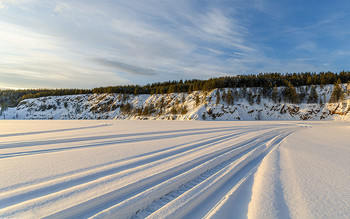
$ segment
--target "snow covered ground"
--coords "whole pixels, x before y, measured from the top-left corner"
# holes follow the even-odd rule
[[[126,121],[122,120],[84,121],[40,121],[2,120],[0,125],[0,218],[37,218],[41,217],[56,218],[161,218],[166,217],[209,218],[350,218],[350,123],[342,122],[249,121],[223,122],[187,121]]]

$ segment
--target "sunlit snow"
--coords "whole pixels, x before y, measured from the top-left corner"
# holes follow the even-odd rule
[[[2,120],[0,128],[0,218],[36,218],[48,216],[59,218],[146,218],[182,217],[191,218],[330,218],[345,218],[350,216],[350,147],[349,141],[350,122],[335,122],[255,121],[221,122],[189,121],[122,121],[118,120],[90,121],[42,121]]]

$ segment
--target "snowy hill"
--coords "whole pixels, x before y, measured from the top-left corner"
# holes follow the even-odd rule
[[[297,87],[299,93],[305,92],[305,100],[298,104],[294,104],[288,103],[280,97],[273,101],[270,96],[261,94],[261,89],[257,88],[240,88],[234,89],[226,88],[209,92],[197,91],[190,93],[179,93],[147,95],[143,94],[139,95],[117,94],[88,94],[64,96],[54,96],[23,100],[15,107],[2,112],[1,119],[104,119],[161,120],[217,120],[221,121],[226,120],[350,120],[350,99],[349,94],[344,93],[345,97],[344,100],[336,103],[328,103],[333,89],[333,85],[328,85],[323,87],[317,86],[316,89],[318,96],[317,103],[307,103],[307,97],[310,92],[310,87]],[[278,88],[280,92],[282,88]]]

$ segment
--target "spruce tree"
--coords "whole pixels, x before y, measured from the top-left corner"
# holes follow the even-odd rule
[[[293,103],[298,103],[298,96],[296,91],[293,85],[292,85],[290,81],[288,81],[287,84],[287,86],[284,91],[285,98],[288,102]]]
[[[231,90],[232,89],[229,89],[226,95],[226,102],[228,105],[232,105],[233,103],[233,96]]]
[[[183,105],[181,108],[180,114],[181,113],[183,115],[185,115],[188,111],[186,105]]]
[[[170,111],[170,113],[174,115],[177,114],[177,109],[175,105],[173,105]]]
[[[137,86],[134,91],[134,96],[140,95],[139,94],[139,88]]]
[[[332,94],[331,95],[330,101],[329,102],[333,103],[343,100],[344,96],[343,91],[341,86],[341,82],[339,78],[337,82],[335,82]]]
[[[216,105],[218,105],[220,101],[220,96],[219,89],[217,89],[216,96],[217,97],[216,101]]]
[[[256,103],[259,105],[261,102],[261,94],[259,93],[256,98]]]
[[[181,102],[184,103],[185,101],[185,94],[182,94]]]
[[[247,95],[247,99],[250,105],[253,105],[254,104],[254,100],[252,91],[250,90],[248,91],[246,97]]]
[[[318,96],[315,86],[313,86],[312,84],[311,89],[308,99],[308,103],[317,103],[318,101]]]
[[[278,102],[278,90],[276,84],[272,92],[272,99],[275,104]]]
[[[198,94],[197,94],[195,98],[195,103],[196,107],[200,104],[200,100]]]

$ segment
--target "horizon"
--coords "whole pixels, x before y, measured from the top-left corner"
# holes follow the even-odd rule
[[[2,29],[0,36],[0,78],[0,89],[92,89],[98,87],[129,85],[142,85],[166,81],[191,80],[195,78],[201,80],[226,76],[233,76],[251,74],[258,74],[262,72],[340,72],[350,68],[350,47],[348,40],[350,33],[349,14],[350,4],[343,0],[331,2],[305,1],[282,2],[274,0],[230,1],[179,1],[175,2],[137,1],[116,1],[86,2],[79,0],[72,2],[66,1],[0,0],[0,25]]]

